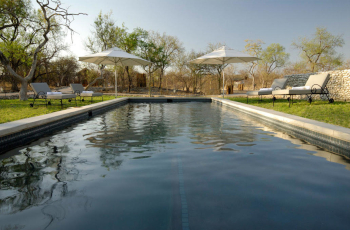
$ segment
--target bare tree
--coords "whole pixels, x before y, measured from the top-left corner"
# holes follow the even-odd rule
[[[16,22],[22,20],[21,23],[5,24],[0,25],[0,31],[8,33],[12,30],[14,34],[22,28],[20,27],[26,26],[25,31],[23,27],[22,30],[25,32],[30,33],[29,40],[27,40],[27,45],[33,47],[33,51],[31,54],[31,66],[29,71],[26,76],[22,76],[15,71],[11,66],[8,58],[4,52],[0,49],[0,61],[6,68],[9,73],[21,83],[20,96],[20,100],[27,100],[27,86],[34,76],[35,70],[37,65],[38,57],[40,52],[50,40],[50,33],[53,33],[62,27],[66,27],[70,32],[74,32],[70,26],[74,15],[80,15],[85,13],[69,13],[67,9],[63,8],[60,0],[36,0],[37,3],[40,9],[39,13],[35,17],[26,15],[23,19],[19,18]],[[20,39],[23,37],[17,37],[14,39]]]
[[[184,49],[182,44],[177,37],[168,35],[165,33],[161,34],[157,32],[150,32],[150,36],[151,38],[158,47],[162,47],[163,48],[159,55],[159,67],[160,71],[159,80],[159,84],[158,88],[161,89],[162,87],[162,80],[166,69],[173,63],[176,56],[181,54],[182,52],[183,54]]]

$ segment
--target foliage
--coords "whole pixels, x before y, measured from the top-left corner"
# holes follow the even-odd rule
[[[260,58],[262,51],[262,45],[265,44],[262,40],[255,40],[257,41],[247,39],[247,40],[244,41],[248,44],[245,45],[245,52],[250,55],[253,56]],[[252,81],[253,89],[255,89],[256,83],[255,85],[256,71],[258,66],[258,62],[251,62],[247,64],[248,68],[249,77],[252,78],[253,82]]]
[[[279,69],[285,66],[287,61],[289,58],[289,54],[285,52],[285,48],[281,45],[277,43],[273,43],[264,49],[263,49],[262,45],[265,44],[262,40],[255,40],[257,41],[249,40],[245,40],[247,43],[245,47],[245,52],[253,56],[260,58],[261,60],[254,62],[248,63],[248,70],[249,76],[252,80],[253,88],[254,90],[256,85],[260,84],[261,87],[265,87],[268,83],[273,81],[273,79],[281,77],[275,72]]]
[[[121,28],[121,37],[119,43],[119,47],[125,51],[129,53],[133,53],[137,50],[140,45],[141,40],[147,35],[146,31],[145,31],[140,28],[136,28],[130,33],[128,33],[126,29],[122,30]],[[131,71],[129,66],[125,66],[125,72],[127,73],[128,79],[128,92],[132,91],[131,90],[132,82],[132,77],[131,72],[133,72],[133,68],[131,66]]]
[[[220,93],[222,85],[222,74],[223,70],[230,64],[226,64],[222,65],[208,65],[207,68],[209,68],[209,72],[216,78],[217,82],[217,92],[215,92],[220,94]],[[225,45],[225,44],[218,42],[220,43],[209,43],[207,47],[207,53],[213,52],[215,50]]]
[[[285,52],[285,48],[281,45],[277,43],[271,43],[266,49],[262,51],[261,56],[261,63],[264,67],[264,70],[267,74],[268,75],[278,68],[284,67],[290,55],[289,54]]]
[[[140,40],[138,51],[138,55],[142,58],[147,60],[151,62],[152,63],[146,66],[143,66],[143,69],[148,73],[149,79],[149,96],[151,96],[151,83],[153,82],[154,85],[154,80],[152,77],[152,73],[153,73],[158,69],[160,68],[160,56],[163,51],[164,47],[160,45],[155,43],[154,39],[152,39],[152,38],[147,31],[142,30],[143,32],[142,40]]]
[[[79,68],[79,65],[75,57],[62,57],[52,62],[53,69],[55,74],[57,78],[56,82],[60,84],[57,86],[68,85],[70,84],[68,83],[74,82],[74,79]]]
[[[327,71],[335,68],[342,65],[342,56],[336,52],[336,48],[344,46],[344,40],[342,35],[333,35],[324,28],[318,27],[314,36],[310,39],[305,37],[299,38],[299,40],[292,43],[292,46],[301,51],[301,57],[304,62],[309,66],[309,71],[313,72],[322,71]]]
[[[343,65],[339,68],[341,70],[350,69],[350,59],[346,60],[344,63],[343,61]]]
[[[7,71],[11,75],[21,83],[20,100],[27,100],[27,87],[29,82],[33,79],[36,69],[40,53],[52,38],[60,34],[61,28],[65,27],[72,32],[70,25],[73,19],[72,17],[82,13],[75,14],[69,13],[67,9],[63,8],[60,0],[45,1],[43,0],[35,0],[39,7],[38,11],[32,10],[31,3],[29,0],[7,1],[0,1],[0,11],[3,13],[0,17],[0,23],[1,42],[4,43],[0,48],[0,61]],[[17,69],[21,64],[25,64],[29,67],[29,71],[21,72]]]
[[[150,32],[150,36],[153,41],[158,47],[162,47],[162,49],[159,55],[158,63],[160,71],[159,88],[163,87],[162,86],[162,79],[164,75],[165,71],[174,61],[176,56],[179,55],[184,52],[184,49],[182,44],[177,37],[168,35],[166,35],[166,33],[161,34],[157,32]]]
[[[306,73],[310,73],[310,72],[307,67],[307,63],[306,63],[302,61],[298,61],[300,62],[296,62],[287,64],[283,71],[283,75],[301,74]]]
[[[111,48],[117,46],[119,37],[122,35],[125,29],[123,24],[121,28],[120,28],[115,25],[115,21],[112,18],[112,11],[104,15],[101,10],[97,17],[94,21],[92,35],[88,37],[87,41],[85,42],[85,46],[91,53],[95,53],[103,51]]]

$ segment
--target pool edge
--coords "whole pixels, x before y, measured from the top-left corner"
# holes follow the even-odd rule
[[[23,146],[44,136],[52,134],[54,132],[62,129],[80,121],[85,120],[109,110],[123,105],[129,103],[138,103],[142,102],[153,103],[187,102],[195,101],[202,102],[211,102],[211,98],[205,97],[173,97],[169,98],[165,97],[155,98],[139,97],[141,98],[133,97],[131,98],[127,97],[100,102],[80,107],[70,107],[64,110],[42,115],[0,124],[0,155],[18,147]]]
[[[240,111],[251,115],[263,120],[268,123],[281,129],[287,129],[291,132],[301,136],[308,141],[312,139],[316,139],[316,144],[331,151],[350,158],[350,129],[317,121],[254,106],[232,101],[227,99],[202,97],[172,97],[148,98],[142,97],[138,98],[132,97],[133,98],[126,97],[106,101],[80,107],[71,107],[65,110],[39,116],[28,118],[6,123],[0,124],[0,155],[19,146],[23,146],[35,140],[71,125],[79,121],[88,119],[93,116],[128,103],[140,103],[144,102],[151,103],[194,102],[213,102],[234,108]],[[326,146],[327,145],[333,145],[345,151],[340,152]]]
[[[230,107],[247,114],[264,121],[265,123],[278,128],[303,139],[309,142],[346,157],[350,158],[350,129],[342,127],[301,117],[280,112],[246,104],[225,99],[217,98],[212,98],[212,101],[218,104]]]

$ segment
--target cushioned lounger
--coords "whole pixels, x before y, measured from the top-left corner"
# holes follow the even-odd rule
[[[74,94],[75,93],[77,96],[82,97],[91,97],[91,102],[92,100],[92,98],[97,96],[101,96],[102,98],[102,102],[103,100],[103,93],[99,93],[90,91],[85,91],[83,85],[81,84],[70,84],[70,86]],[[84,99],[81,100],[84,101]]]
[[[328,90],[326,86],[328,82],[330,77],[328,73],[323,73],[315,75],[310,75],[308,80],[305,85],[306,86],[298,87],[293,87],[292,89],[276,90],[272,91],[272,95],[288,95],[292,97],[288,99],[289,103],[292,101],[293,104],[293,95],[305,95],[307,96],[310,103],[311,105],[312,99],[312,95],[315,94],[321,94],[325,95],[328,99],[330,103],[334,102],[333,98],[329,98],[329,94]]]
[[[45,99],[46,106],[47,105],[51,105],[51,100],[60,100],[61,102],[61,106],[63,106],[62,100],[65,99],[71,99],[76,98],[76,95],[74,94],[54,94],[50,95],[52,92],[47,83],[30,83],[32,90],[33,88],[34,94],[34,102],[29,105],[32,107],[33,107],[36,99]],[[47,100],[50,100],[48,103]]]
[[[284,78],[280,79],[275,79],[272,84],[270,89],[266,90],[261,90],[249,91],[246,93],[247,97],[247,104],[248,102],[248,97],[251,96],[259,96],[268,95],[272,95],[272,91],[276,89],[284,89],[286,87],[287,79],[288,78]],[[273,90],[270,90],[271,89]]]

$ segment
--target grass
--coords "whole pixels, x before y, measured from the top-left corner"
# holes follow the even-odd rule
[[[67,109],[69,107],[76,107],[74,99],[69,103],[67,99],[63,100],[63,108],[61,108],[60,100],[51,100],[52,105],[45,107],[45,100],[36,100],[33,108],[28,105],[33,102],[33,99],[29,99],[28,101],[21,101],[18,99],[0,99],[0,123],[4,123],[21,119],[37,116],[50,113]],[[91,104],[90,98],[85,98],[84,102],[79,101],[77,97],[77,107]],[[103,96],[103,101],[110,100],[115,98],[116,96],[108,95]],[[93,97],[93,103],[101,102],[101,97]]]
[[[349,120],[350,112],[350,104],[347,102],[335,102],[331,104],[327,101],[323,101],[317,100],[318,101],[313,101],[311,105],[305,100],[294,100],[294,104],[289,108],[289,102],[285,99],[277,99],[275,102],[275,106],[273,107],[272,99],[264,99],[260,102],[258,98],[249,98],[249,104],[252,105],[286,113],[323,122],[340,126],[350,128],[350,118]],[[228,98],[228,99],[246,104],[247,102],[246,98],[240,97],[242,98]]]

